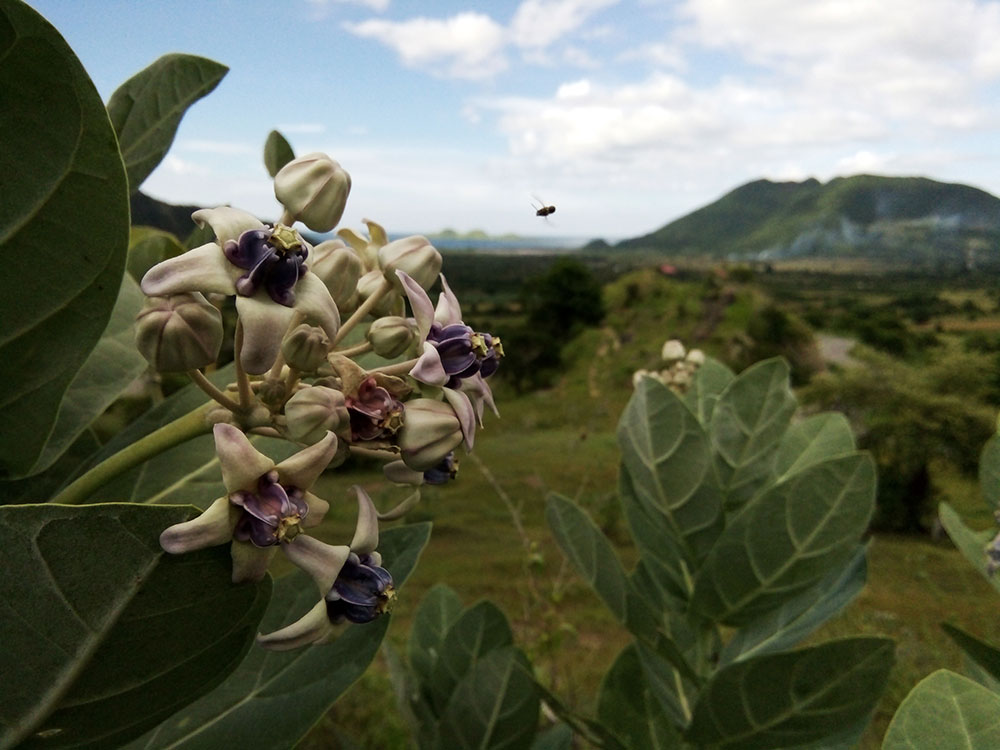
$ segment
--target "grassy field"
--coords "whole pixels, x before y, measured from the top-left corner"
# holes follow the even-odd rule
[[[459,479],[447,486],[426,488],[410,520],[432,520],[435,529],[418,567],[401,594],[388,639],[391,648],[404,649],[410,620],[419,600],[431,586],[442,581],[455,589],[467,605],[486,597],[496,602],[511,619],[519,645],[530,655],[542,679],[573,708],[591,713],[601,677],[629,637],[567,566],[544,522],[544,498],[553,491],[576,499],[610,536],[628,568],[635,557],[618,510],[615,489],[619,456],[614,434],[618,416],[629,396],[632,370],[655,364],[662,341],[667,337],[697,338],[709,352],[722,357],[764,299],[761,286],[736,286],[721,309],[709,311],[703,282],[675,283],[648,272],[624,277],[606,290],[610,310],[603,328],[586,331],[567,346],[565,371],[552,388],[518,397],[500,386],[497,393],[502,419],[487,415],[487,427],[477,435],[476,456],[462,457]],[[962,558],[945,537],[877,535],[871,538],[868,585],[859,599],[813,638],[868,634],[886,635],[898,642],[892,679],[861,747],[877,748],[897,704],[918,681],[940,667],[962,670],[961,655],[939,626],[951,622],[989,641],[1000,642],[1000,600],[988,582]],[[301,745],[306,748],[353,747],[408,748],[407,731],[398,715],[384,666],[379,660]],[[935,476],[935,491],[980,529],[992,522],[974,480],[943,467]],[[349,484],[362,480],[380,507],[390,506],[406,493],[385,482],[369,482],[372,472],[338,472],[325,480],[324,497],[344,497]],[[355,521],[352,502],[336,506],[318,536],[342,540]],[[972,298],[995,320],[995,311],[985,306],[997,296],[982,290],[952,292],[952,304]],[[890,298],[895,290],[873,284],[867,303]],[[707,314],[717,317],[710,331],[703,326]]]

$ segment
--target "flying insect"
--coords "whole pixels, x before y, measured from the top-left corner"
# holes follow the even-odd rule
[[[536,216],[545,218],[556,212],[556,207],[553,205],[548,205],[536,197],[534,198],[542,205],[536,206],[533,202],[531,205],[536,211]]]

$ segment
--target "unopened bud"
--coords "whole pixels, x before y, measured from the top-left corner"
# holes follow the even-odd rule
[[[191,292],[162,297],[148,297],[136,320],[136,345],[139,351],[158,372],[182,372],[201,368],[216,361],[222,343],[223,331],[221,314],[201,293]]]
[[[436,281],[442,265],[442,259],[440,254],[424,236],[416,235],[393,241],[378,250],[378,262],[385,276],[398,290],[403,291],[401,282],[395,273],[401,269],[426,290]]]
[[[305,324],[301,324],[286,335],[282,343],[281,351],[288,365],[304,372],[314,372],[320,365],[326,361],[326,356],[330,348],[330,342],[323,329]]]
[[[669,362],[684,359],[686,352],[682,342],[676,339],[672,339],[665,342],[663,346],[661,356],[664,361]]]
[[[402,296],[394,290],[383,295],[371,311],[371,315],[377,317],[400,314],[403,310]],[[357,286],[359,305],[378,290],[382,288],[383,282],[383,273],[376,270],[365,274],[359,280]]]
[[[393,358],[405,352],[415,342],[416,332],[414,324],[401,316],[386,316],[377,319],[372,323],[367,333],[367,339],[372,345],[374,352],[383,358]]]
[[[705,355],[701,349],[692,349],[687,353],[686,362],[692,365],[696,368],[701,366],[705,361]]]
[[[459,419],[454,410],[447,402],[423,398],[407,401],[404,405],[404,424],[398,435],[398,444],[403,462],[412,469],[423,472],[436,466],[452,451],[463,442],[463,435]]]
[[[334,389],[322,386],[310,386],[295,393],[285,404],[286,423],[289,435],[294,441],[311,444],[318,442],[329,431],[349,437],[350,421],[343,393]]]
[[[324,282],[338,308],[342,312],[350,306],[351,298],[356,292],[358,281],[363,272],[361,260],[355,251],[339,240],[328,240],[315,246],[309,257],[308,269]]]
[[[274,192],[276,197],[294,219],[303,223],[312,231],[327,232],[334,228],[342,216],[351,187],[351,177],[338,163],[322,153],[311,153],[293,160],[284,166],[274,177]]]

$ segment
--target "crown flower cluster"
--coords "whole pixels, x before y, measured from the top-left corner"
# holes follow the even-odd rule
[[[361,485],[351,488],[359,506],[356,533],[349,545],[330,545],[309,533],[321,524],[330,504],[312,491],[320,476],[357,456],[382,460],[384,476],[396,485],[444,484],[458,476],[457,449],[471,450],[486,409],[498,413],[487,379],[497,371],[504,353],[499,337],[464,324],[459,302],[441,272],[442,256],[426,238],[418,235],[391,240],[381,225],[366,219],[367,237],[349,228],[315,244],[305,232],[330,232],[341,220],[352,184],[347,171],[324,154],[310,154],[288,162],[274,177],[274,193],[283,210],[278,220],[269,224],[240,209],[225,206],[195,211],[193,222],[212,231],[214,240],[152,266],[140,282],[148,301],[136,321],[137,345],[152,367],[159,372],[184,372],[218,404],[209,412],[225,493],[195,519],[166,528],[159,541],[171,555],[227,543],[232,553],[234,583],[261,579],[278,550],[315,580],[320,600],[304,618],[257,640],[265,647],[285,650],[330,638],[343,623],[367,623],[389,610],[396,596],[392,579],[377,550],[379,521],[398,518],[419,500],[419,489],[381,515]],[[216,366],[225,330],[233,330],[234,382],[224,388],[216,387],[204,371]],[[256,433],[295,442],[299,451],[277,463],[256,449],[251,439]],[[440,280],[442,290],[435,308],[427,291]],[[233,310],[223,302],[235,297],[235,320],[224,320]]]

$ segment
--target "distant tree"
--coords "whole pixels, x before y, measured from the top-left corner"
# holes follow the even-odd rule
[[[853,353],[863,364],[815,377],[802,394],[803,401],[827,409],[840,409],[851,419],[861,446],[871,451],[879,468],[878,508],[872,524],[874,529],[907,532],[926,532],[928,519],[934,516],[932,469],[940,461],[947,461],[963,473],[974,473],[982,446],[993,433],[995,410],[985,402],[995,391],[988,356],[969,354],[941,357],[932,365],[918,369],[885,355],[870,350]]]

